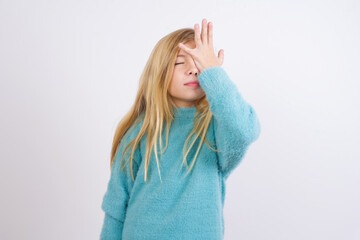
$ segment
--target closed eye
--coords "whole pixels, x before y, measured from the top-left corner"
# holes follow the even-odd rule
[[[182,64],[185,62],[181,62],[179,63],[175,63],[175,65]]]

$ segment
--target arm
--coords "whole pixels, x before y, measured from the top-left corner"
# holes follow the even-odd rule
[[[102,229],[101,231],[100,240],[111,240],[115,239],[117,240],[121,239],[123,226],[123,222],[119,220],[114,218],[110,215],[107,213],[105,213],[105,215]]]
[[[127,162],[123,173],[120,164],[123,151],[127,145],[135,136],[139,132],[135,128],[125,140],[119,149],[114,159],[110,179],[108,183],[107,190],[104,196],[101,208],[105,213],[105,215],[100,237],[101,240],[122,239],[122,235],[123,223],[125,219],[128,200],[133,185],[128,159],[131,152],[131,147],[124,156],[123,163]],[[134,179],[136,177],[139,167],[138,163],[141,158],[139,145],[134,152],[133,169]]]
[[[207,99],[210,105],[210,110],[213,115],[215,140],[217,148],[220,152],[217,152],[219,168],[225,178],[236,168],[243,158],[250,144],[256,140],[260,134],[260,124],[254,109],[243,99],[236,86],[230,79],[222,67],[218,66],[208,68],[201,72],[198,78],[199,84],[204,91]]]

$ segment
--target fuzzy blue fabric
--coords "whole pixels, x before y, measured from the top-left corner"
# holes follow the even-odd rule
[[[135,182],[132,181],[128,163],[124,169],[125,174],[119,169],[121,157],[124,148],[138,133],[142,125],[142,121],[137,124],[116,155],[106,193],[103,198],[102,208],[105,213],[100,239],[105,240],[115,239],[136,240],[220,240],[224,238],[224,224],[223,209],[225,197],[225,182],[229,175],[241,162],[250,144],[260,136],[260,124],[254,109],[244,99],[223,68],[219,66],[206,69],[198,76],[199,83],[206,95],[213,117],[210,123],[206,136],[213,148],[217,149],[221,152],[215,152],[203,143],[191,172],[185,176],[188,170],[185,164],[181,167],[183,159],[183,147],[186,139],[193,127],[193,119],[196,112],[196,107],[184,108],[174,108],[175,118],[170,128],[168,145],[166,151],[162,154],[158,153],[161,178],[160,178],[154,152],[152,150],[148,171],[148,182],[144,182],[144,170],[147,135],[144,136],[134,154],[133,169]],[[198,138],[186,159],[189,167],[196,153],[200,141]],[[162,135],[163,148],[166,143],[166,128]],[[123,161],[127,160],[130,154],[130,150],[125,156]]]

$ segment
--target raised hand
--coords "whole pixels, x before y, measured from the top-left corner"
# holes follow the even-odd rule
[[[213,26],[212,22],[207,23],[207,19],[202,19],[202,31],[200,35],[199,25],[197,24],[194,25],[195,35],[195,39],[196,48],[192,49],[181,43],[179,43],[179,47],[192,56],[196,65],[200,72],[208,68],[222,65],[224,60],[224,50],[222,49],[218,51],[218,56],[215,55],[213,45]]]

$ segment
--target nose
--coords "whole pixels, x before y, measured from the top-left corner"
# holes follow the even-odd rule
[[[196,70],[194,71],[190,71],[189,74],[194,74],[196,77],[198,75],[198,71]]]
[[[191,60],[192,64],[191,62],[188,72],[189,76],[190,75],[192,74],[196,76],[199,74],[199,71],[196,66],[194,62],[192,61]]]

